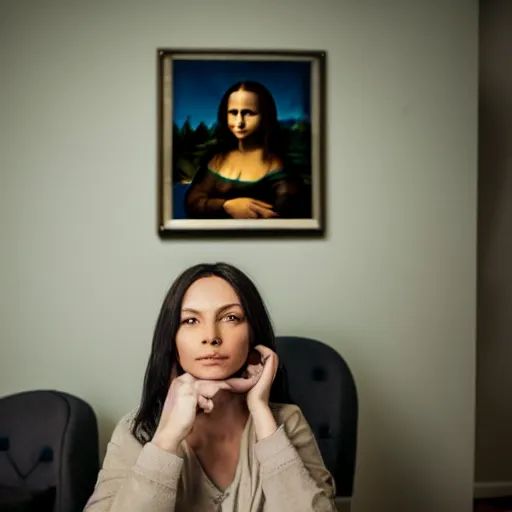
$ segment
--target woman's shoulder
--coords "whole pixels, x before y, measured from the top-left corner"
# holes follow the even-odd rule
[[[270,403],[269,405],[273,415],[278,425],[285,425],[286,430],[295,430],[298,426],[306,421],[304,416],[300,408],[296,405],[292,404]]]
[[[271,154],[268,159],[269,163],[269,172],[273,172],[281,170],[283,170],[285,166],[284,167],[284,162],[282,158],[277,155],[273,154]]]
[[[132,428],[139,408],[135,407],[121,417],[116,424],[112,436],[112,441],[118,444],[125,444],[126,442],[130,443],[132,442],[140,445],[139,441],[135,437],[132,432]]]
[[[226,156],[220,153],[216,153],[208,159],[207,166],[210,170],[217,172],[219,171],[222,165],[225,161],[226,160]]]

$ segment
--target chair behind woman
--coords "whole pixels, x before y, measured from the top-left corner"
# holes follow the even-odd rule
[[[92,407],[81,398],[63,392],[51,390],[36,390],[22,392],[0,398],[0,511],[36,510],[40,512],[82,512],[88,497],[92,493],[99,469],[99,449],[97,419]]]
[[[326,466],[335,479],[338,497],[348,498],[352,497],[355,468],[357,441],[358,402],[356,386],[351,372],[345,360],[331,347],[319,341],[303,337],[281,336],[276,338],[277,350],[280,361],[286,372],[291,399],[301,410],[313,431]]]

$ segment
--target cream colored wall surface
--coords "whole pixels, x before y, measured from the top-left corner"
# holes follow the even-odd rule
[[[481,3],[480,40],[480,64],[479,197],[479,250],[477,405],[475,477],[479,494],[512,494],[512,405],[511,401],[512,377],[510,366],[512,359],[512,131],[512,17],[512,2],[505,0],[488,0]]]
[[[470,512],[473,476],[475,347],[477,63],[477,6],[475,2],[365,1],[217,1],[89,2],[4,0],[0,5],[0,179],[0,340],[0,394],[35,388],[58,388],[81,396],[94,406],[100,421],[103,448],[117,419],[138,402],[153,328],[160,303],[170,283],[185,266],[202,261],[227,260],[247,271],[264,293],[279,334],[299,334],[323,339],[344,355],[354,372],[360,395],[360,437],[354,511]],[[156,235],[156,47],[320,48],[328,54],[328,231],[325,240],[160,241]]]

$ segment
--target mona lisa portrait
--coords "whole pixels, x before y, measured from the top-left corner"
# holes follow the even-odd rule
[[[159,168],[159,232],[161,236],[187,233],[248,235],[257,233],[277,235],[282,234],[322,234],[324,227],[324,78],[325,56],[323,52],[252,52],[158,50]]]

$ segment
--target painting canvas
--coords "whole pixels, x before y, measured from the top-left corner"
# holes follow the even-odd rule
[[[247,234],[322,233],[324,229],[324,78],[325,56],[324,52],[287,52],[158,50],[159,170],[159,231],[161,235],[183,233],[228,233]]]

